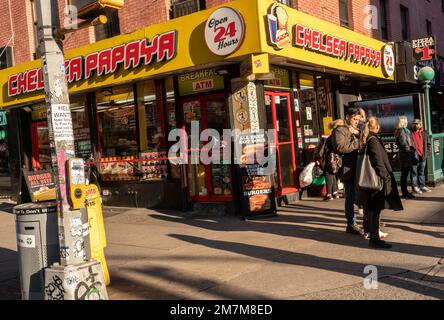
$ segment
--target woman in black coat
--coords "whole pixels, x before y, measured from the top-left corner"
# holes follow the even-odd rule
[[[397,123],[395,133],[396,141],[399,150],[398,155],[399,160],[401,167],[401,177],[400,181],[401,187],[402,197],[408,199],[414,199],[415,197],[412,193],[408,192],[407,183],[408,175],[412,173],[412,169],[413,165],[416,165],[416,160],[415,153],[416,155],[415,146],[411,134],[408,128],[408,120],[406,116],[400,116]]]
[[[370,239],[369,246],[375,248],[389,248],[392,246],[379,238],[379,224],[381,211],[385,209],[389,209],[397,211],[403,210],[402,203],[398,191],[396,182],[390,162],[382,142],[378,135],[380,129],[379,120],[375,117],[370,117],[364,128],[362,139],[364,144],[366,144],[366,153],[369,157],[372,165],[376,173],[383,180],[383,189],[380,191],[367,191],[363,193],[363,200],[364,208],[368,214],[370,233]]]

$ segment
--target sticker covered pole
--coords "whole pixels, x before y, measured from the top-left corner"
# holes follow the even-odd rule
[[[108,298],[100,262],[89,259],[85,241],[89,243],[89,228],[88,219],[83,216],[81,211],[70,206],[71,196],[67,191],[68,187],[74,181],[74,176],[66,170],[65,166],[73,168],[72,164],[75,160],[75,153],[74,138],[66,77],[64,54],[61,43],[56,41],[55,36],[58,24],[58,11],[57,0],[37,0],[36,4],[38,24],[38,34],[39,44],[42,55],[43,76],[51,155],[52,170],[55,178],[58,222],[58,233],[60,249],[60,264],[56,263],[45,269],[45,282],[44,295],[46,300],[99,300]],[[78,166],[77,172],[81,173],[83,166]]]
[[[56,184],[56,190],[58,206],[59,228],[59,234],[60,248],[62,253],[60,263],[66,266],[69,262],[74,263],[80,263],[84,261],[84,257],[79,255],[75,256],[70,254],[69,250],[77,240],[74,233],[74,239],[69,233],[69,227],[64,225],[73,220],[68,216],[75,213],[69,211],[69,205],[67,200],[65,166],[66,160],[75,157],[74,140],[69,102],[69,97],[67,85],[65,77],[65,61],[61,44],[56,42],[54,35],[55,27],[58,23],[57,7],[52,5],[53,0],[40,0],[36,2],[38,25],[38,34],[39,44],[42,55],[43,76],[51,153],[52,168]]]

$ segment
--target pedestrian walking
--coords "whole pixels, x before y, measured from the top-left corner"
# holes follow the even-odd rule
[[[429,156],[431,145],[428,132],[423,129],[421,119],[415,119],[412,124],[412,129],[411,133],[416,152],[416,158],[417,162],[412,167],[412,182],[413,192],[418,194],[422,194],[424,192],[431,192],[431,190],[426,187],[425,174],[425,170],[426,162]]]
[[[363,235],[363,230],[356,224],[356,217],[354,209],[355,198],[356,194],[355,190],[356,172],[356,164],[358,152],[360,145],[359,139],[360,133],[358,125],[362,119],[359,108],[349,108],[347,111],[345,125],[339,126],[334,130],[331,136],[333,151],[338,154],[342,155],[341,181],[344,185],[345,209],[345,215],[347,222],[346,232],[352,234]]]
[[[416,164],[417,162],[415,154],[416,152],[415,146],[412,138],[410,130],[408,128],[408,120],[406,116],[400,116],[398,119],[395,132],[396,142],[398,146],[399,152],[398,154],[401,166],[401,177],[400,181],[401,187],[402,197],[408,199],[414,199],[415,197],[412,193],[408,192],[407,184],[407,180],[409,175],[412,171],[412,166]]]
[[[369,117],[363,132],[362,142],[366,145],[365,152],[369,157],[373,168],[378,176],[382,179],[383,185],[382,190],[378,191],[369,191],[363,192],[363,199],[364,209],[367,213],[370,231],[370,237],[369,246],[372,248],[391,248],[391,245],[381,239],[379,227],[380,223],[380,217],[382,210],[387,209],[398,211],[403,210],[402,203],[398,191],[396,182],[389,159],[382,142],[378,135],[380,128],[379,120],[375,117]]]

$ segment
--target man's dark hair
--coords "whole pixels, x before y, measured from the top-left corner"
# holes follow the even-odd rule
[[[354,107],[350,108],[349,108],[346,113],[346,116],[352,117],[355,116],[360,115],[360,108]]]

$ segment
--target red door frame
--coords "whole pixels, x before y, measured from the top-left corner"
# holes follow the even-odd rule
[[[277,195],[280,196],[296,192],[298,191],[296,181],[297,183],[296,166],[296,160],[294,139],[293,122],[291,109],[290,92],[283,92],[265,91],[264,95],[269,95],[271,99],[271,103],[272,119],[275,131],[276,153],[277,172],[278,182],[278,186]],[[279,142],[278,137],[278,133],[276,129],[277,118],[276,113],[276,109],[275,96],[286,97],[287,99],[287,109],[289,122],[290,140],[291,141]],[[294,187],[286,187],[282,188],[282,182],[280,162],[280,145],[291,145],[292,161],[291,166],[292,164],[294,175]]]
[[[188,186],[187,189],[187,195],[188,201],[193,202],[232,202],[233,198],[233,195],[227,196],[215,196],[211,194],[213,189],[212,180],[211,169],[211,165],[203,165],[205,169],[205,186],[207,190],[207,196],[196,195],[198,196],[191,196],[189,191],[190,191]],[[200,129],[203,130],[208,128],[206,102],[211,99],[225,99],[225,92],[217,92],[208,94],[182,98],[180,101],[180,105],[181,117],[184,118],[183,107],[183,103],[191,101],[199,101],[201,106],[200,113],[201,111]],[[186,170],[186,177],[188,180],[188,166],[189,165],[185,166]],[[229,117],[227,116],[226,128],[228,128]],[[228,107],[225,102],[226,111],[228,116]],[[183,123],[182,129],[186,131],[186,127]],[[188,154],[188,160],[190,157]],[[189,182],[186,184],[189,186]],[[231,190],[233,191],[233,187]]]

